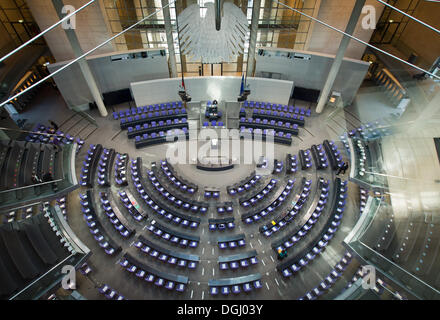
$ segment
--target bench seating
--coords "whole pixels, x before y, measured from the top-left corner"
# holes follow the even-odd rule
[[[235,227],[234,218],[232,217],[226,217],[228,218],[216,219],[210,219],[208,220],[209,228],[210,231],[220,230],[220,231],[228,229],[234,229]]]
[[[313,261],[326,247],[336,232],[341,221],[345,207],[347,186],[347,181],[342,182],[340,178],[336,178],[334,183],[335,187],[335,191],[332,206],[331,215],[318,237],[308,245],[286,261],[277,265],[276,268],[284,277],[289,277],[298,272],[309,263]]]
[[[308,199],[311,189],[312,180],[307,180],[304,176],[301,185],[301,192],[295,196],[295,198],[291,201],[294,205],[292,208],[279,215],[267,224],[260,227],[259,230],[264,236],[269,237],[283,228],[293,221],[305,203]]]
[[[167,132],[161,131],[157,134],[153,132],[151,135],[147,134],[143,134],[142,136],[135,136],[135,145],[136,149],[153,145],[165,143],[178,141],[180,139],[184,138],[188,141],[189,137],[188,129],[186,127],[181,130],[180,129],[168,130]]]
[[[164,110],[160,111],[154,111],[146,113],[142,113],[141,115],[137,115],[120,118],[120,127],[122,130],[126,129],[131,126],[131,127],[135,127],[137,125],[143,125],[144,123],[148,123],[154,121],[165,121],[169,119],[173,121],[177,119],[187,118],[187,113],[185,108],[177,109]]]
[[[273,212],[280,206],[284,203],[284,201],[289,195],[292,189],[296,179],[288,179],[286,186],[283,191],[270,205],[265,207],[262,209],[258,209],[254,211],[249,212],[242,215],[241,218],[246,224],[250,224],[258,221],[262,218]]]
[[[231,292],[237,294],[241,292],[241,288],[245,293],[249,292],[253,290],[253,288],[258,289],[262,288],[261,278],[261,274],[259,273],[249,275],[231,278],[212,279],[208,281],[208,285],[210,289],[210,294],[214,296],[218,294],[220,290],[223,295],[227,295]]]
[[[81,175],[81,180],[80,185],[88,187],[92,187],[93,185],[94,176],[96,171],[98,162],[99,162],[99,158],[103,148],[101,144],[95,145],[91,144],[83,162],[83,165]]]
[[[167,121],[161,120],[157,122],[153,121],[150,123],[145,123],[142,125],[137,125],[133,127],[127,127],[127,136],[130,140],[136,136],[146,134],[157,133],[161,131],[165,132],[169,130],[175,129],[179,129],[188,128],[187,118],[176,119],[177,118],[173,120],[169,119],[165,120]]]
[[[321,177],[318,188],[319,192],[310,207],[308,214],[304,215],[301,220],[289,234],[275,241],[271,244],[273,249],[276,251],[280,250],[286,250],[291,248],[307,235],[311,228],[315,225],[322,213],[324,209],[328,199],[328,191],[329,182],[325,180]]]
[[[119,264],[127,271],[131,273],[135,274],[135,276],[147,282],[153,283],[159,287],[163,287],[169,290],[175,290],[179,292],[183,292],[188,284],[188,277],[174,274],[157,270],[139,261],[129,254],[125,253]]]
[[[244,197],[240,198],[239,201],[240,205],[246,208],[254,205],[258,202],[265,199],[265,197],[275,190],[276,185],[278,181],[277,179],[271,179],[269,182],[262,190],[255,194],[249,197],[244,198]]]
[[[286,157],[286,173],[288,174],[292,174],[297,172],[298,165],[297,156],[289,153]]]
[[[323,146],[319,144],[320,145],[312,145],[311,150],[314,161],[316,165],[317,170],[323,170],[327,168],[328,168],[328,163],[326,154],[325,154]]]
[[[193,194],[197,192],[198,188],[198,186],[184,179],[177,174],[173,166],[166,160],[162,160],[160,166],[165,176],[169,179],[172,184],[173,185],[181,191],[186,193]]]
[[[155,212],[165,219],[183,227],[197,228],[200,223],[200,218],[187,215],[177,212],[168,207],[164,203],[160,203],[151,193],[151,195],[146,192],[146,188],[142,174],[142,161],[141,157],[136,159],[132,159],[131,165],[132,175],[132,179],[135,186],[139,194],[148,206]]]
[[[133,116],[137,114],[140,115],[144,113],[174,109],[178,108],[178,109],[182,108],[182,101],[174,101],[176,102],[172,102],[150,105],[146,106],[142,106],[135,108],[131,108],[113,112],[113,117],[116,121],[117,120],[124,117]]]
[[[234,269],[238,269],[240,265],[242,268],[246,268],[250,266],[250,265],[254,265],[258,263],[257,255],[257,251],[256,250],[252,250],[252,251],[245,252],[243,253],[225,256],[219,256],[218,259],[219,266],[220,270]]]
[[[254,108],[252,112],[252,118],[256,118],[279,121],[288,122],[292,123],[297,124],[301,127],[304,127],[305,122],[304,120],[304,116],[300,115],[299,117],[297,114],[292,114],[288,112],[286,112],[280,111],[282,112],[260,109],[256,109]]]
[[[186,247],[195,248],[198,246],[201,237],[176,231],[162,225],[155,220],[152,220],[146,228],[148,230],[155,235],[176,245],[180,245],[183,248],[188,248]]]
[[[337,170],[342,164],[343,163],[341,154],[336,145],[333,141],[325,140],[324,139],[323,145],[326,152],[328,156],[329,163],[332,170]]]
[[[309,149],[305,150],[300,150],[299,152],[299,156],[301,167],[302,170],[306,170],[312,168],[312,157],[311,153]]]
[[[123,237],[127,238],[135,234],[136,232],[135,228],[131,227],[130,224],[126,218],[121,212],[117,206],[111,200],[107,192],[100,192],[100,198],[101,206],[108,217],[110,221],[113,226]]]
[[[282,131],[276,131],[272,129],[263,129],[265,130],[249,128],[244,126],[240,126],[240,139],[257,139],[263,141],[271,140],[277,143],[291,146],[292,142],[291,133],[286,133]]]
[[[208,210],[208,206],[201,202],[193,200],[188,200],[188,201],[180,199],[178,195],[174,194],[169,191],[162,185],[157,177],[158,170],[155,162],[152,162],[151,166],[151,170],[148,170],[147,173],[148,178],[151,183],[161,196],[176,207],[179,208],[196,213],[200,213],[205,214]]]
[[[97,181],[98,185],[103,186],[109,187],[110,185],[110,174],[113,162],[115,158],[115,150],[113,149],[109,149],[103,148],[102,153],[100,159],[98,163],[97,174]]]
[[[245,234],[241,233],[243,234],[239,234],[224,236],[218,237],[217,242],[220,249],[228,249],[226,248],[234,249],[238,247],[245,246]]]
[[[90,189],[84,194],[79,194],[81,200],[82,210],[84,218],[94,239],[98,242],[99,246],[103,248],[106,254],[111,255],[115,255],[121,251],[121,247],[110,237],[97,216],[93,202],[94,200],[93,193]]]
[[[227,190],[228,194],[232,196],[241,193],[245,192],[249,190],[256,185],[257,185],[261,178],[261,176],[256,174],[255,170],[251,175],[239,182],[231,186],[227,186]]]
[[[140,235],[137,240],[133,245],[140,250],[145,254],[147,254],[163,262],[180,267],[186,267],[189,269],[195,269],[200,261],[200,256],[191,254],[184,253],[168,249],[160,246],[152,242],[147,239],[142,235]]]
[[[278,132],[279,131],[285,132],[295,136],[298,135],[298,124],[294,123],[279,121],[265,119],[255,118],[250,118],[240,117],[239,127],[244,127],[263,130],[266,129],[272,129]]]
[[[123,154],[117,153],[115,158],[115,162],[114,171],[115,171],[114,176],[116,185],[120,186],[124,186],[128,185],[126,171],[127,173],[128,163],[129,157],[127,153]]]

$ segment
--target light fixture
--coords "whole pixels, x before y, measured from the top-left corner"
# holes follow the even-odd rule
[[[233,61],[243,50],[248,30],[248,22],[246,17],[238,7],[228,1],[223,4],[223,13],[220,30],[216,31],[215,14],[215,8],[214,3],[205,3],[206,8],[202,17],[201,13],[201,9],[198,4],[193,4],[188,7],[178,16],[179,32],[182,53],[188,56],[194,60],[200,60],[204,63],[216,63]]]

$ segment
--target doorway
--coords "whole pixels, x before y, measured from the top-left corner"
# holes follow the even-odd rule
[[[216,63],[210,64],[202,63],[201,68],[201,75],[204,76],[222,76],[223,74],[223,63]]]

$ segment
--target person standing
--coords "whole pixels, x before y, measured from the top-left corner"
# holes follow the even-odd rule
[[[338,167],[336,174],[337,175],[339,175],[343,169],[344,165],[345,167],[345,162],[341,162],[343,163],[339,166]]]
[[[56,131],[57,131],[59,127],[58,126],[54,121],[50,120],[49,121],[49,122],[51,125],[55,130]]]
[[[348,163],[344,163],[342,167],[342,174],[345,174],[347,169],[348,169]]]

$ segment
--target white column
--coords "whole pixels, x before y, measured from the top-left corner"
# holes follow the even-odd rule
[[[259,11],[260,13],[261,0],[254,0],[253,3],[252,15],[251,24],[250,36],[248,53],[248,57],[246,73],[247,76],[252,77],[254,72],[255,64],[256,39],[257,37],[258,29]]]
[[[108,115],[108,114],[101,95],[100,91],[98,87],[88,64],[85,58],[78,60],[78,62],[80,69],[89,88],[91,93],[100,113],[104,117]],[[66,34],[69,41],[72,47],[72,49],[76,57],[80,57],[83,53],[78,39],[76,35],[75,30],[71,29],[65,29]],[[62,0],[51,0],[60,19],[63,18],[62,9],[64,5]]]
[[[329,96],[331,90],[332,90],[334,82],[339,71],[347,48],[351,39],[349,36],[344,35],[340,43],[340,45],[330,70],[326,81],[320,95],[316,110],[317,113],[321,113],[327,103]],[[356,0],[356,2],[353,9],[349,20],[345,30],[346,34],[352,35],[354,31],[360,16],[366,0]]]
[[[161,0],[163,9],[164,21],[166,33],[167,43],[169,54],[169,63],[171,79],[177,77],[177,69],[176,58],[175,54],[173,36],[172,31],[172,27],[169,6],[165,7],[165,6],[169,4],[169,0]]]

